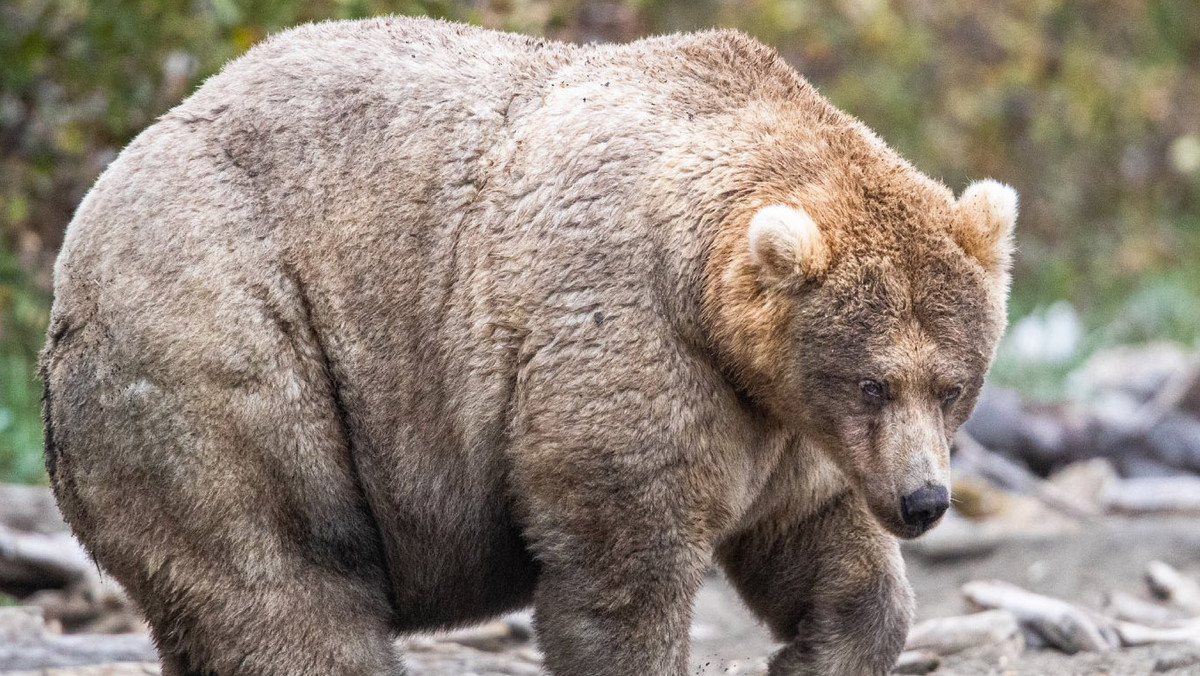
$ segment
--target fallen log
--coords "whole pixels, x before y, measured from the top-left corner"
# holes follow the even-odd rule
[[[1018,393],[1012,390],[990,386],[984,386],[973,414],[963,426],[962,430],[985,447],[1043,476],[1058,468],[1084,457],[1083,449],[1090,440],[1085,421],[1077,418],[1065,407],[1034,406],[1023,401]]]
[[[962,587],[963,596],[975,607],[986,609],[1002,609],[1011,612],[1023,626],[1031,631],[1048,645],[1069,654],[1083,651],[1099,653],[1119,646],[1119,639],[1108,619],[1062,600],[1034,593],[1003,581],[972,581]]]
[[[67,533],[46,534],[19,532],[0,525],[0,591],[22,599],[25,605],[41,607],[47,620],[56,623],[69,632],[104,633],[123,633],[140,629],[141,623],[122,588],[111,578],[103,576],[75,538]]]
[[[0,673],[24,676],[129,676],[159,673],[156,654],[147,634],[112,635],[60,635],[48,630],[39,609],[30,607],[0,608]],[[429,676],[458,676],[471,673],[537,676],[541,671],[542,656],[530,646],[497,652],[480,650],[447,639],[425,638],[411,639],[402,643],[408,652],[408,660],[415,672]],[[521,618],[499,624],[507,625],[509,635],[514,638],[521,634]],[[498,625],[493,631],[500,632]]]

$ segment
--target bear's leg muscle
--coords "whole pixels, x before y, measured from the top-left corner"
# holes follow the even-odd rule
[[[316,676],[320,675],[397,676],[402,667],[391,641],[393,616],[379,537],[357,486],[335,406],[326,393],[319,362],[304,354],[277,349],[273,363],[242,382],[214,381],[215,366],[196,372],[183,369],[209,353],[174,344],[173,360],[147,348],[138,353],[108,337],[108,332],[94,321],[48,349],[44,364],[51,482],[65,517],[99,564],[125,587],[147,616],[167,676]]]
[[[687,669],[689,628],[694,595],[700,586],[705,555],[670,543],[627,532],[605,540],[604,552],[591,548],[599,543],[584,544],[577,535],[555,538],[572,553],[543,568],[535,598],[536,625],[549,672],[557,676],[636,676],[646,674],[681,676]]]
[[[532,482],[522,482],[521,491],[533,506],[533,518],[525,533],[542,567],[535,594],[535,620],[548,671],[556,676],[683,676],[687,668],[689,631],[693,602],[711,554],[700,538],[689,532],[691,524],[674,502],[684,494],[669,470],[657,477],[645,476],[631,464],[620,468],[576,467],[557,477],[544,473]],[[601,461],[612,452],[597,449],[579,455]]]
[[[535,597],[535,620],[548,671],[557,676],[683,676],[687,673],[689,629],[694,600],[711,557],[712,496],[706,493],[704,443],[671,429],[672,416],[682,417],[675,393],[685,389],[671,379],[690,376],[682,359],[651,353],[642,363],[635,360],[641,353],[621,352],[610,362],[605,352],[578,355],[545,351],[531,361],[517,398],[511,482],[526,540],[540,567]],[[622,328],[617,321],[595,328],[589,314],[587,325],[597,332]],[[652,322],[638,323],[631,316],[625,317],[640,332]]]
[[[717,553],[722,565],[748,605],[786,645],[771,659],[770,676],[795,676],[825,674],[873,676],[890,673],[906,639],[915,603],[905,574],[897,540],[880,529],[855,495],[847,492],[809,516],[790,524],[764,523],[724,544]]]

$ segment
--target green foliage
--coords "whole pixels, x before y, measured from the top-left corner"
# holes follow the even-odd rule
[[[95,177],[125,143],[225,63],[271,33],[305,21],[386,14],[426,14],[570,40],[625,40],[650,33],[733,25],[772,43],[838,105],[861,117],[917,166],[960,190],[973,178],[991,176],[1014,185],[1022,195],[1018,264],[1014,278],[1013,315],[1021,316],[1061,298],[1070,300],[1085,318],[1085,349],[1150,338],[1173,338],[1193,345],[1200,334],[1200,275],[1192,262],[1200,257],[1200,96],[1200,6],[1195,0],[1002,0],[937,3],[910,0],[264,0],[6,0],[0,4],[0,331],[0,478],[37,479],[40,444],[33,362],[46,320],[51,264],[71,212]],[[1026,366],[998,363],[996,378],[1038,392],[1052,392],[1064,366],[1028,373]]]
[[[971,179],[989,175],[1014,185],[1022,195],[1021,250],[1013,285],[1018,311],[1059,298],[1069,298],[1096,325],[1108,322],[1139,285],[1190,264],[1200,252],[1196,221],[1200,203],[1200,89],[1200,4],[1190,0],[1002,0],[998,2],[925,3],[872,0],[814,3],[743,0],[722,4],[721,23],[739,24],[771,40],[837,104],[858,115],[914,163],[959,190]]]
[[[40,385],[35,377],[36,351],[41,342],[50,300],[47,293],[26,282],[27,275],[17,266],[15,258],[6,249],[0,249],[0,385],[0,479],[27,482],[39,481],[43,473],[41,456],[42,430],[40,415]]]
[[[315,2],[214,0],[210,3],[172,0],[10,0],[0,5],[0,183],[0,481],[42,482],[40,392],[35,363],[48,319],[52,260],[72,211],[101,170],[131,138],[226,62],[269,34],[299,23],[328,18],[352,18],[387,12],[446,15],[453,10],[451,3],[435,1],[324,0]]]

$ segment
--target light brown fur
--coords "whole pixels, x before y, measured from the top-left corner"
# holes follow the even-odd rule
[[[532,602],[548,670],[560,676],[684,674],[693,595],[710,560],[720,560],[751,606],[788,645],[773,660],[772,674],[887,673],[902,644],[913,605],[893,534],[916,535],[899,517],[901,496],[943,478],[948,437],[969,411],[1003,325],[1011,220],[994,203],[1000,187],[977,190],[971,207],[903,162],[855,120],[834,109],[768,47],[728,31],[649,39],[628,45],[575,47],[425,20],[380,19],[304,27],[275,37],[232,64],[132,143],[97,182],[69,229],[56,272],[56,299],[44,358],[47,467],[63,513],[95,557],[142,604],[169,674],[396,674],[393,635],[471,623]],[[747,225],[770,204],[805,210],[821,236],[804,247],[779,236],[755,258]],[[894,397],[868,411],[858,388],[862,377],[886,378]],[[956,382],[963,395],[947,405],[938,398]]]

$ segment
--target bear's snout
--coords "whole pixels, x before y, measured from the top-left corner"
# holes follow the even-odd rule
[[[949,507],[949,494],[947,489],[940,485],[927,485],[902,498],[901,503],[903,521],[909,526],[917,529],[923,533],[939,520]]]

